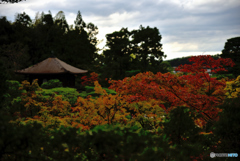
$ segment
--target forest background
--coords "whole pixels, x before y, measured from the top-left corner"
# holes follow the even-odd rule
[[[14,22],[10,22],[3,16],[0,20],[0,36],[1,84],[1,126],[2,130],[0,146],[1,150],[1,160],[15,160],[19,158],[25,160],[72,160],[76,159],[87,160],[118,160],[125,159],[146,160],[151,155],[153,159],[168,160],[203,160],[209,157],[210,151],[239,153],[239,104],[238,100],[240,91],[239,76],[239,52],[240,48],[239,37],[229,39],[226,43],[221,55],[213,57],[205,56],[192,57],[183,63],[177,64],[179,73],[175,74],[171,73],[173,69],[171,65],[175,60],[167,62],[163,61],[164,53],[162,52],[161,35],[157,28],[145,27],[141,26],[135,30],[129,31],[125,28],[106,35],[107,41],[106,45],[107,49],[100,54],[96,46],[98,42],[97,38],[98,28],[92,23],[85,23],[79,10],[74,26],[67,24],[64,14],[61,10],[54,18],[50,13],[38,13],[33,21],[26,13],[18,14]],[[45,86],[39,87],[36,80],[31,84],[22,77],[14,74],[14,70],[26,68],[47,58],[54,55],[65,62],[81,69],[89,70],[88,74],[77,80],[77,88],[84,92],[80,93],[73,89],[62,89],[51,88],[61,86],[59,82],[50,83],[51,89]],[[205,72],[207,68],[212,69],[212,76]],[[20,85],[19,81],[23,81]]]

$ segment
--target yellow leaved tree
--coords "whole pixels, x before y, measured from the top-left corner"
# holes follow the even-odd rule
[[[122,96],[117,94],[115,95],[109,94],[103,89],[102,88],[98,82],[96,82],[98,81],[94,82],[95,88],[95,93],[100,94],[100,96],[94,99],[90,96],[84,99],[84,98],[79,97],[77,100],[76,107],[72,108],[75,115],[74,114],[75,119],[73,122],[73,126],[80,127],[87,129],[93,128],[94,126],[104,124],[122,123],[126,124],[127,122],[127,117],[129,114],[127,111],[128,104],[129,104]]]
[[[240,75],[234,80],[226,82],[226,86],[224,90],[226,91],[226,94],[228,98],[235,98],[240,97]]]

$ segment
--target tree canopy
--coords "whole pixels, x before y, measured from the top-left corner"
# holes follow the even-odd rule
[[[161,65],[162,60],[165,56],[162,50],[161,37],[159,31],[156,27],[152,28],[148,26],[146,28],[140,25],[140,28],[136,30],[130,31],[126,28],[122,28],[120,31],[116,31],[110,34],[106,34],[107,41],[106,45],[107,49],[103,52],[104,60],[104,69],[111,78],[116,79],[122,79],[126,76],[126,72],[133,70],[138,70],[142,72],[148,71],[157,72],[161,71]]]
[[[13,73],[14,70],[25,68],[31,65],[38,63],[54,54],[58,58],[63,60],[67,63],[79,68],[91,71],[95,70],[95,65],[97,65],[97,49],[96,45],[98,41],[96,37],[97,33],[97,27],[93,23],[89,23],[85,25],[80,25],[83,21],[79,10],[75,22],[76,26],[71,26],[67,23],[64,12],[60,11],[53,17],[50,11],[47,13],[36,13],[35,19],[31,19],[25,12],[16,14],[14,22],[10,22],[4,17],[0,17],[0,50],[1,52],[0,57],[7,68]],[[11,79],[14,79],[14,73],[12,75]]]
[[[228,39],[226,43],[225,44],[223,51],[222,49],[222,54],[220,56],[223,58],[230,58],[234,61],[235,65],[235,66],[229,69],[229,72],[233,74],[236,78],[239,74],[240,76],[240,37],[235,37],[233,38]]]

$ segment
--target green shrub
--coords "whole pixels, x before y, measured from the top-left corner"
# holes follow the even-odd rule
[[[62,87],[62,82],[60,80],[56,79],[52,79],[46,82],[41,85],[41,88],[48,89],[59,87]]]
[[[80,95],[75,88],[63,87],[56,87],[58,88],[44,89],[41,91],[36,92],[40,94],[42,94],[45,98],[48,98],[53,95],[57,96],[58,95],[62,95],[62,99],[69,102],[73,107],[77,100],[77,99]]]
[[[0,160],[6,161],[17,160],[29,160],[33,161],[42,160],[63,161],[70,160],[72,161],[76,160],[89,161],[105,161],[114,160],[118,161],[127,160],[141,161],[152,160],[176,161],[189,160],[193,160],[195,159],[190,159],[195,147],[187,146],[178,147],[169,145],[169,138],[164,135],[155,134],[135,126],[129,127],[123,127],[120,125],[100,125],[88,131],[82,132],[79,129],[67,127],[62,127],[48,131],[39,124],[36,123],[17,126],[11,125],[8,123],[2,124],[0,117],[0,125],[8,125],[1,134],[0,140],[2,144],[0,146],[3,150],[0,156]],[[211,158],[208,155],[207,158]]]
[[[94,98],[99,96],[99,94],[96,94],[93,86],[85,86],[85,91],[81,92],[80,95],[80,96],[85,98],[90,95],[94,97]],[[116,93],[117,92],[111,89],[105,88],[102,89],[107,90],[105,91],[109,94],[115,95]]]
[[[72,161],[77,160],[93,161],[104,160],[135,160],[139,161],[152,160],[163,160],[169,156],[173,155],[174,149],[170,148],[166,137],[158,136],[152,133],[142,130],[140,130],[136,127],[121,127],[117,125],[113,126],[107,125],[96,126],[93,130],[84,132],[79,132],[79,130],[75,128],[63,127],[49,131],[44,131],[45,128],[35,122],[33,125],[28,124],[14,127],[14,126],[7,125],[10,127],[2,131],[0,139],[4,145],[0,146],[3,150],[0,156],[0,160],[6,161],[17,160],[29,160],[33,161],[42,160],[63,161],[70,160]]]
[[[213,74],[212,77],[217,78],[219,80],[225,78],[234,79],[235,78],[233,74]]]
[[[19,88],[21,85],[18,81],[14,80],[8,80],[6,81],[7,91],[5,96],[7,96],[7,95],[13,98],[17,97],[18,95],[19,97],[22,91],[19,90]]]
[[[214,124],[213,131],[215,135],[215,137],[219,143],[217,146],[217,151],[222,153],[227,152],[231,152],[233,153],[240,152],[240,105],[239,96],[238,98],[228,99],[226,99],[224,104],[220,106],[219,107],[223,110],[220,114],[219,121]]]
[[[211,140],[212,134],[210,136],[206,135],[202,135],[200,134],[201,130],[200,128],[196,126],[193,119],[195,116],[191,114],[189,108],[181,106],[174,109],[170,111],[169,119],[168,117],[163,124],[164,127],[163,132],[169,139],[171,145],[175,146],[177,150],[176,154],[182,155],[186,158],[181,160],[188,160],[188,156],[197,157],[203,153],[205,153],[204,157],[209,157],[205,154],[210,154],[209,148],[208,148],[211,143],[209,139]]]
[[[6,91],[4,95],[4,102],[3,106],[5,109],[9,109],[11,105],[11,102],[16,98],[20,96],[23,91],[24,90],[19,90],[20,84],[18,81],[14,80],[7,80],[6,83]]]
[[[126,77],[130,77],[137,74],[141,72],[141,70],[129,70],[131,71],[126,71],[125,74]]]
[[[42,91],[37,91],[38,94],[42,94],[45,98],[48,98],[53,95],[55,96],[60,95],[62,95],[63,100],[65,100],[69,102],[72,106],[74,106],[76,102],[78,97],[82,97],[85,98],[90,95],[94,98],[99,96],[99,94],[96,94],[94,88],[94,87],[89,86],[85,86],[85,91],[84,91],[80,93],[76,90],[78,89],[67,87],[60,87],[48,89],[42,89]],[[113,90],[105,88],[102,89],[104,89],[110,94],[115,94],[117,93]]]

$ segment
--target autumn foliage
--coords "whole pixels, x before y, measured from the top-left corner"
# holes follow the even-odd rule
[[[233,82],[229,82],[226,88],[226,80],[218,80],[210,76],[206,71],[210,68],[212,73],[220,71],[226,71],[225,66],[232,66],[235,64],[229,59],[221,59],[215,60],[210,56],[196,56],[189,59],[194,64],[190,65],[182,65],[176,68],[177,74],[168,73],[162,74],[161,72],[154,74],[150,72],[140,73],[131,77],[127,77],[122,80],[110,80],[110,89],[114,89],[117,93],[116,95],[108,94],[100,85],[97,81],[98,73],[90,73],[91,77],[87,78],[86,76],[82,77],[84,85],[94,83],[95,87],[95,93],[100,95],[95,99],[90,96],[86,98],[79,97],[73,108],[67,101],[62,100],[61,96],[54,96],[47,98],[36,94],[36,90],[41,90],[35,80],[32,85],[25,81],[19,89],[27,91],[21,95],[22,104],[25,110],[20,111],[20,116],[26,118],[25,122],[29,120],[36,120],[40,121],[45,125],[49,125],[54,122],[54,126],[60,125],[71,126],[84,129],[90,129],[98,125],[120,123],[125,125],[137,123],[143,127],[149,129],[155,129],[159,128],[164,116],[168,114],[173,109],[179,106],[184,106],[189,108],[191,113],[195,116],[195,124],[202,128],[206,123],[218,120],[218,113],[222,111],[217,106],[222,104],[226,96],[226,91]]]
[[[20,97],[12,102],[16,109],[13,114],[16,119],[10,122],[14,124],[29,124],[37,122],[51,131],[55,129],[68,128],[80,129],[82,132],[91,130],[103,125],[119,125],[123,127],[138,127],[147,131],[155,134],[160,137],[167,137],[171,139],[167,143],[172,146],[178,145],[171,150],[184,146],[189,147],[197,144],[197,140],[200,142],[213,135],[213,132],[206,129],[206,124],[217,122],[222,109],[218,106],[224,104],[225,98],[238,98],[240,93],[239,88],[239,77],[234,80],[223,79],[219,80],[207,73],[207,69],[211,69],[211,73],[215,73],[221,71],[225,71],[227,66],[232,66],[235,64],[229,59],[221,59],[215,60],[210,56],[196,56],[189,59],[194,64],[190,65],[182,65],[176,68],[177,74],[169,73],[164,74],[159,72],[155,74],[151,72],[140,73],[131,77],[127,77],[122,80],[109,80],[110,86],[109,88],[115,90],[117,94],[109,94],[101,86],[97,80],[99,74],[91,73],[91,77],[82,77],[83,81],[82,85],[90,85],[94,83],[96,96],[79,97],[73,106],[60,95],[45,96],[38,92],[42,90],[38,85],[36,80],[31,84],[24,80],[19,90],[23,91]],[[203,160],[207,155],[202,152],[207,147],[203,146],[195,149],[196,153],[191,153],[191,160]],[[217,147],[219,140],[209,145],[210,148]],[[77,152],[78,147],[74,148]],[[100,157],[104,157],[103,153]],[[167,138],[164,142],[166,144]]]
[[[105,90],[104,91],[98,83],[99,82],[95,82],[95,92],[102,95],[95,99],[88,97],[86,99],[79,97],[76,104],[76,107],[73,107],[72,110],[75,114],[74,124],[78,127],[88,127],[87,129],[93,128],[94,126],[99,125],[107,124],[120,123],[126,124],[127,120],[126,116],[130,114],[126,111],[128,105],[126,101],[121,96],[117,95],[107,94]]]
[[[85,76],[81,77],[81,78],[83,81],[81,84],[85,86],[86,85],[94,85],[94,82],[98,80],[98,74],[94,72],[90,73],[90,76],[89,77]]]
[[[238,76],[235,80],[229,81],[226,83],[226,88],[224,89],[226,92],[226,96],[229,98],[236,98],[240,97],[240,76]]]
[[[115,81],[110,81],[111,85],[110,88],[116,90],[120,94],[124,95],[128,95],[128,101],[132,102],[136,102],[146,100],[154,99],[158,101],[160,107],[164,109],[168,112],[174,108],[178,106],[186,106],[190,108],[191,112],[195,113],[199,117],[196,121],[199,126],[203,126],[207,121],[216,120],[218,116],[218,112],[220,111],[216,106],[222,104],[225,97],[225,93],[224,89],[226,84],[226,80],[217,80],[216,78],[212,78],[207,72],[207,69],[211,69],[212,73],[220,71],[225,71],[224,66],[232,66],[235,64],[229,59],[221,59],[215,60],[209,56],[196,56],[189,59],[194,64],[190,65],[182,65],[175,69],[181,73],[176,74],[168,73],[164,74],[160,73],[154,74],[150,72],[140,73],[130,78],[124,78],[123,80]]]

